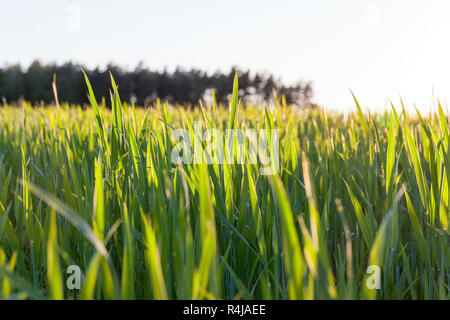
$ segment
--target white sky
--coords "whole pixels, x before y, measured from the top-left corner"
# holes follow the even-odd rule
[[[209,1],[191,0],[139,1],[135,0],[119,1],[104,0],[88,1],[43,0],[37,1],[0,1],[0,65],[19,62],[26,67],[35,57],[44,62],[62,62],[73,60],[91,67],[112,62],[133,69],[140,60],[152,69],[173,68],[178,65],[187,68],[194,67],[209,71],[221,70],[228,71],[233,64],[245,69],[270,72],[288,83],[303,79],[312,81],[317,103],[333,109],[347,109],[355,107],[348,89],[353,90],[364,107],[377,110],[383,110],[389,98],[398,103],[399,94],[410,107],[414,101],[421,110],[431,105],[433,94],[446,102],[450,97],[450,1],[379,0],[375,1],[356,0],[260,1],[243,0]],[[80,11],[78,28],[76,21],[73,5]]]

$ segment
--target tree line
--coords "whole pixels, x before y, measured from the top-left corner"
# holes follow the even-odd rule
[[[149,70],[140,64],[132,71],[128,71],[116,65],[109,64],[105,70],[97,68],[89,70],[84,68],[89,78],[98,100],[104,97],[108,104],[111,85],[109,73],[110,71],[118,85],[122,100],[132,102],[140,106],[148,106],[154,103],[157,98],[175,104],[194,105],[213,90],[218,103],[227,103],[233,86],[233,79],[237,68],[231,68],[229,73],[217,72],[211,74],[197,69],[185,70],[178,67],[174,72]],[[89,103],[86,86],[80,65],[72,62],[68,62],[61,65],[53,64],[42,65],[39,61],[34,61],[28,68],[24,69],[19,65],[11,65],[0,68],[0,96],[4,102],[10,103],[23,99],[34,104],[45,103],[53,103],[54,97],[51,83],[55,80],[60,102],[83,105]],[[279,96],[284,95],[287,103],[301,106],[309,102],[312,95],[311,84],[301,82],[291,85],[286,85],[272,75],[264,73],[257,73],[253,74],[248,71],[239,71],[239,95],[242,99],[252,102],[270,101],[275,91]]]

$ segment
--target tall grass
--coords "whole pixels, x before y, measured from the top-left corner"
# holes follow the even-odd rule
[[[103,299],[450,299],[450,256],[448,239],[450,162],[448,121],[440,104],[437,113],[424,117],[419,114],[410,115],[393,107],[390,113],[365,115],[357,102],[357,112],[346,117],[317,110],[297,111],[278,97],[273,110],[244,106],[238,100],[238,83],[236,77],[230,109],[216,105],[193,109],[175,108],[159,103],[152,109],[142,110],[121,102],[117,87],[111,76],[111,111],[98,104],[87,77],[87,85],[92,107],[85,110],[80,107],[34,108],[25,104],[20,108],[0,107],[0,298]],[[278,129],[280,138],[280,170],[273,176],[261,175],[257,164],[173,164],[170,155],[177,142],[170,139],[173,128],[184,128],[193,133],[194,121],[202,121],[203,128],[227,129],[231,128]],[[68,265],[78,265],[83,273],[81,291],[66,287]],[[367,286],[370,275],[365,272],[370,264],[381,267],[381,287],[378,291]],[[191,133],[192,145],[203,142]]]

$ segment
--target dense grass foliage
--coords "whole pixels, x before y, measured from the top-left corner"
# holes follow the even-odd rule
[[[112,111],[99,107],[91,90],[92,109],[76,108],[0,108],[0,286],[0,298],[127,299],[240,299],[449,299],[450,256],[448,239],[450,162],[448,122],[439,105],[438,113],[425,117],[394,111],[381,115],[364,115],[360,109],[347,117],[316,110],[297,112],[280,98],[274,109],[266,110],[250,106],[245,108],[234,98],[230,109],[217,106],[187,110],[160,105],[148,110],[136,109],[121,102],[113,81]],[[280,172],[271,176],[261,175],[257,164],[173,164],[169,155],[177,142],[170,140],[173,128],[192,129],[194,120],[203,121],[203,128],[277,128],[280,133]],[[83,274],[81,290],[69,290],[66,285],[68,265],[79,265]],[[365,272],[370,264],[381,267],[381,290],[372,290],[366,284],[371,275]]]

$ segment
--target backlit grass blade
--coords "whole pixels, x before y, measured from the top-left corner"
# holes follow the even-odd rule
[[[418,242],[419,252],[425,260],[428,266],[431,267],[429,259],[429,254],[427,249],[426,240],[419,220],[415,209],[411,201],[408,192],[404,186],[404,192],[406,201],[407,209],[410,219],[413,232],[415,236],[415,240]]]
[[[419,191],[424,207],[427,207],[427,194],[426,179],[423,172],[419,153],[415,141],[407,124],[405,123],[403,132],[406,139],[406,144],[408,147],[409,154],[412,161],[418,187]]]
[[[395,147],[396,143],[394,119],[394,116],[391,112],[389,128],[388,145],[386,161],[386,194],[389,194],[389,190],[392,184],[392,178],[394,166],[395,154]]]
[[[61,271],[57,251],[57,236],[56,213],[51,209],[50,220],[49,233],[47,243],[47,281],[50,293],[50,297],[56,300],[60,300],[64,299],[63,290],[62,272]]]
[[[318,255],[321,264],[324,270],[322,277],[321,282],[326,283],[328,293],[331,298],[336,298],[337,294],[335,286],[335,282],[330,263],[328,249],[326,243],[321,220],[317,208],[317,204],[313,181],[311,177],[309,162],[304,153],[303,155],[302,164],[304,179],[305,190],[308,201],[309,213],[309,219],[311,227],[311,233],[312,243]]]
[[[101,158],[98,158],[95,164],[95,179],[94,200],[93,223],[93,227],[94,231],[98,238],[102,241],[104,236],[105,220],[105,212],[103,180],[102,171],[102,167]]]
[[[358,114],[362,128],[364,135],[367,139],[369,130],[368,128],[368,125],[366,119],[364,115],[361,107],[353,92],[351,92],[353,98],[356,105]]]
[[[151,282],[154,298],[160,300],[164,300],[168,298],[167,293],[164,277],[162,270],[159,251],[154,230],[153,229],[150,222],[144,217],[143,217],[145,232],[145,259],[150,275]]]
[[[376,235],[375,240],[371,248],[368,262],[368,266],[376,266],[380,268],[384,265],[384,258],[386,243],[388,228],[392,215],[392,211],[386,215],[381,224]],[[377,288],[373,288],[369,287],[368,283],[369,279],[369,275],[365,275],[362,285],[363,294],[366,299],[375,299],[377,295]]]
[[[134,299],[135,295],[134,286],[134,276],[133,278],[134,270],[134,244],[132,232],[131,227],[131,223],[130,218],[126,204],[123,204],[123,251],[122,255],[123,259],[122,270],[122,292],[121,298],[129,300]]]
[[[212,290],[211,294],[216,294],[218,289],[217,276],[217,239],[215,227],[215,220],[214,211],[212,207],[212,196],[210,186],[210,179],[207,170],[205,166],[198,166],[200,177],[199,181],[200,209],[200,226],[201,248],[201,255],[199,267],[195,272],[193,290],[193,299],[202,299],[210,292],[207,290]]]
[[[233,86],[232,101],[231,99],[229,124],[228,128],[231,129],[235,129],[236,127],[237,118],[238,102],[238,80],[237,71],[235,74]]]
[[[351,201],[353,205],[357,220],[361,229],[364,241],[365,241],[367,248],[371,248],[374,240],[374,237],[372,229],[369,222],[368,217],[363,211],[361,206],[358,200],[353,193],[349,185],[344,181],[347,187],[348,193],[350,197]]]
[[[81,299],[86,300],[92,300],[95,292],[95,285],[97,280],[97,276],[98,270],[102,256],[97,252],[90,261],[86,276],[81,293]]]
[[[285,264],[286,272],[288,280],[288,295],[290,299],[302,299],[303,295],[303,282],[305,269],[304,260],[301,250],[301,246],[297,231],[295,226],[294,219],[287,195],[278,176],[274,175],[275,176],[269,176],[273,193],[280,211],[280,218],[283,244],[283,248],[286,253],[283,257]]]
[[[105,138],[103,120],[100,110],[99,110],[97,102],[93,91],[89,80],[83,69],[82,71],[84,75],[86,84],[88,88],[90,99],[91,104],[96,118],[97,124],[97,131],[104,146],[106,145]]]
[[[108,253],[105,247],[100,239],[96,236],[94,232],[88,224],[76,213],[69,207],[62,202],[54,196],[44,191],[40,188],[28,182],[28,188],[35,194],[42,199],[51,207],[58,213],[60,214],[85,236],[99,252],[101,254],[106,258]]]

